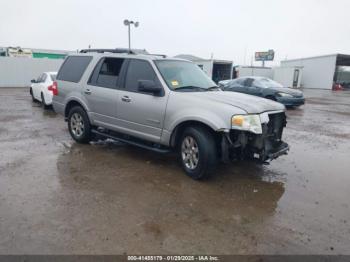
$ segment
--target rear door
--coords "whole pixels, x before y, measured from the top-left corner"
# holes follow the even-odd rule
[[[123,88],[119,90],[119,94],[117,106],[118,126],[131,135],[154,142],[159,142],[162,131],[167,100],[167,93],[163,92],[161,96],[156,96],[149,93],[140,92],[138,89],[138,84],[140,80],[149,80],[154,81],[157,85],[162,86],[151,63],[145,60],[135,59],[129,59],[128,66],[125,77],[125,83]]]
[[[104,127],[114,129],[115,127],[116,121],[118,94],[117,88],[121,82],[120,77],[125,59],[109,57],[103,57],[97,64],[89,79],[88,83],[83,89],[83,94],[88,103],[90,111],[90,117],[93,124]]]

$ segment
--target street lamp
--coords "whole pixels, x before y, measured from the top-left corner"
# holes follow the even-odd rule
[[[131,53],[131,47],[130,32],[130,25],[132,24],[136,27],[140,26],[139,25],[139,22],[135,22],[127,19],[124,20],[124,25],[127,26],[128,26],[128,41],[129,49],[129,53]]]

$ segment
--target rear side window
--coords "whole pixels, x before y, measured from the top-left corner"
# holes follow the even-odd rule
[[[138,60],[131,60],[129,64],[126,79],[126,90],[128,91],[135,92],[139,92],[138,89],[138,84],[139,80],[151,80],[156,81],[156,75],[153,69],[150,64],[146,61]]]
[[[112,88],[116,88],[118,79],[124,60],[125,59],[117,58],[104,58],[97,66],[94,71],[93,75],[90,80],[91,84],[103,87]]]
[[[43,83],[46,82],[47,76],[46,74],[43,74],[41,79],[41,83],[42,81]]]
[[[57,76],[57,80],[61,80],[65,81],[74,82],[76,83],[79,82],[82,76],[90,62],[92,58],[93,57],[83,56],[69,56],[65,61],[61,67]]]

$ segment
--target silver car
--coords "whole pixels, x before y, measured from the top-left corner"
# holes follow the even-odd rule
[[[54,87],[53,107],[55,111],[63,115],[67,121],[69,131],[73,139],[80,143],[87,143],[98,135],[162,153],[173,151],[178,152],[181,163],[187,175],[195,179],[207,178],[215,169],[217,162],[248,158],[266,162],[286,153],[289,148],[281,139],[283,129],[286,125],[285,108],[282,104],[270,100],[233,92],[224,92],[196,65],[189,61],[156,55],[138,54],[124,50],[114,49],[110,50],[103,49],[99,50],[83,50],[78,54],[68,56],[59,70]]]

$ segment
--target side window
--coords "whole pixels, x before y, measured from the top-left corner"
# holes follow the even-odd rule
[[[36,83],[41,83],[42,81],[43,74],[39,75],[39,76],[36,81]]]
[[[42,83],[46,82],[47,76],[46,74],[43,74],[41,80]]]
[[[234,87],[244,87],[244,83],[245,79],[236,79],[238,80],[233,80],[229,85],[229,87],[233,88]]]
[[[247,87],[251,87],[254,81],[254,79],[250,78],[248,78],[245,83],[246,88]]]
[[[68,57],[67,57],[60,69],[57,76],[57,80],[61,80],[66,81],[78,83],[79,82],[87,67],[92,59],[92,57],[88,56],[70,56]]]
[[[93,75],[90,81],[91,84],[103,87],[112,88],[116,88],[119,75],[121,69],[124,61],[124,59],[116,58],[105,58],[99,63],[94,71]],[[98,70],[98,72],[94,72],[97,70]]]
[[[134,59],[136,60],[130,60],[126,77],[126,90],[128,91],[135,92],[139,92],[138,89],[138,84],[139,80],[151,80],[156,81],[156,75],[153,69],[150,64],[146,61],[138,60]]]
[[[255,79],[252,84],[253,87],[257,87],[262,88],[264,87],[264,84],[260,81],[262,80]]]

